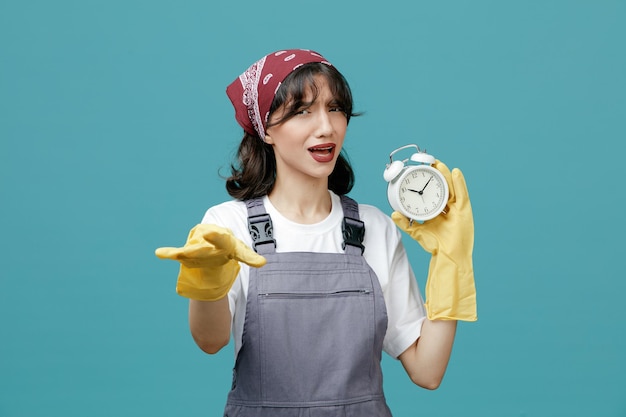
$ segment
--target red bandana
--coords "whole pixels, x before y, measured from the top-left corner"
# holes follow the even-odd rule
[[[226,92],[234,107],[236,120],[248,134],[257,134],[263,141],[265,137],[265,129],[268,119],[270,107],[275,95],[283,80],[293,71],[304,64],[314,62],[320,62],[330,66],[331,64],[320,54],[311,50],[295,49],[274,52],[262,58],[253,64],[242,74],[227,87]]]

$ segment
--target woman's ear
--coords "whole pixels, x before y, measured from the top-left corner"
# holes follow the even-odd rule
[[[273,144],[273,140],[272,140],[270,135],[266,132],[265,137],[264,139],[265,143],[272,145]]]

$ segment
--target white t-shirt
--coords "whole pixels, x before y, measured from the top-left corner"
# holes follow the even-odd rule
[[[395,359],[410,346],[420,335],[422,323],[426,315],[422,298],[401,239],[400,233],[391,219],[374,206],[359,204],[360,219],[365,223],[365,234],[363,243],[365,250],[363,255],[378,277],[384,296],[388,317],[388,327],[383,344],[383,350]],[[331,192],[332,208],[330,215],[321,222],[314,224],[298,224],[282,216],[271,203],[268,197],[264,197],[263,202],[273,224],[273,236],[276,241],[276,252],[310,252],[343,253],[342,245],[343,239],[341,228],[343,213],[339,196]],[[212,207],[205,213],[202,223],[215,224],[231,229],[234,235],[250,246],[252,242],[247,223],[247,209],[244,202],[233,200]],[[249,278],[249,267],[241,262],[241,269],[228,295],[236,353],[241,347]]]

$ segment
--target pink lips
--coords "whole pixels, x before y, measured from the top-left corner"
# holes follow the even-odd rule
[[[317,145],[308,149],[310,153],[314,160],[321,163],[325,163],[333,161],[336,147],[335,144],[327,143],[329,144],[323,144]]]

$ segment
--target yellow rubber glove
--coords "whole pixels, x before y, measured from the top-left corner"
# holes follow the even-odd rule
[[[260,267],[266,264],[265,258],[255,252],[243,242],[234,236],[230,230],[216,225],[208,224],[197,224],[190,232],[185,246],[181,248],[166,247],[158,248],[155,252],[156,256],[162,259],[176,260],[180,262],[180,268],[176,290],[179,295],[196,300],[207,301],[214,301],[225,297],[232,286],[240,269],[239,260],[253,267]]]
[[[474,238],[474,228],[472,211],[466,184],[462,172],[456,168],[451,172],[444,163],[437,160],[433,166],[441,172],[447,180],[450,192],[446,214],[442,214],[421,224],[415,221],[411,223],[408,218],[398,212],[392,213],[392,218],[398,227],[407,233],[432,255],[425,289],[426,295],[425,305],[429,319],[473,321],[477,321],[476,304],[476,296],[472,258]]]

